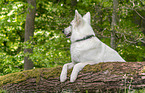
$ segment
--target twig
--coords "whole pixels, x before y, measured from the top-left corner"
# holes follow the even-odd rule
[[[134,9],[133,9],[141,18],[145,20],[145,18],[141,15]]]

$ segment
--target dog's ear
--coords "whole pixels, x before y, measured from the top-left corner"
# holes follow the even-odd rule
[[[90,24],[91,24],[91,21],[90,12],[87,12],[83,17],[84,20]]]
[[[79,14],[77,10],[75,10],[75,21],[77,24],[78,26],[83,20],[83,19],[81,15]]]

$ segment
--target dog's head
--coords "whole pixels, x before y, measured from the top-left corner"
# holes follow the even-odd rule
[[[64,29],[63,33],[65,34],[67,38],[70,38],[72,33],[72,29],[75,28],[76,28],[84,24],[85,23],[89,24],[89,26],[91,22],[89,21],[91,20],[90,16],[90,12],[87,12],[83,17],[79,14],[77,10],[75,10],[75,16],[71,23],[70,22],[70,26]]]

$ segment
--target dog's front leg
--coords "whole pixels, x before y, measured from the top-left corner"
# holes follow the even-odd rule
[[[90,65],[94,65],[96,63],[79,63],[75,65],[74,66],[73,71],[72,71],[70,79],[70,82],[74,82],[76,79],[79,72],[80,71],[87,65],[89,64]]]
[[[64,82],[67,78],[67,70],[72,68],[74,65],[73,61],[72,63],[63,64],[65,65],[63,66],[62,71],[60,77],[60,82]]]

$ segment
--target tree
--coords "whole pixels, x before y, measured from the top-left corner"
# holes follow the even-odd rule
[[[77,5],[77,0],[71,0],[71,6],[73,7]]]
[[[117,25],[117,13],[116,13],[118,5],[118,0],[113,0],[113,8],[112,17],[111,30],[111,42],[110,43],[112,48],[115,49],[116,47],[116,41],[114,40],[116,40],[115,36],[116,38],[115,33],[116,33],[115,28]]]
[[[28,12],[26,17],[25,30],[25,42],[29,41],[27,42],[32,43],[30,41],[32,40],[34,33],[34,26],[35,20],[36,6],[36,0],[27,0],[28,4],[30,5],[28,9]],[[34,68],[33,67],[33,63],[31,59],[30,60],[29,56],[25,56],[24,59],[24,69],[26,70]],[[24,53],[32,53],[33,51],[33,49],[31,48],[25,48],[24,51]]]
[[[124,91],[128,90],[128,92],[129,92],[134,89],[138,89],[145,88],[144,84],[145,80],[145,76],[144,78],[145,72],[145,62],[122,62],[124,63],[118,62],[111,62],[106,63],[102,63],[94,65],[88,65],[82,69],[79,73],[76,81],[72,83],[69,81],[71,72],[71,70],[68,71],[68,76],[67,80],[63,83],[60,82],[59,78],[61,71],[62,67],[60,66],[53,68],[42,68],[25,71],[11,74],[3,76],[0,79],[0,88],[5,89],[13,93],[22,92],[26,92],[47,93],[61,93],[61,92],[66,90],[71,91],[75,93],[77,92],[84,93],[124,93]]]

